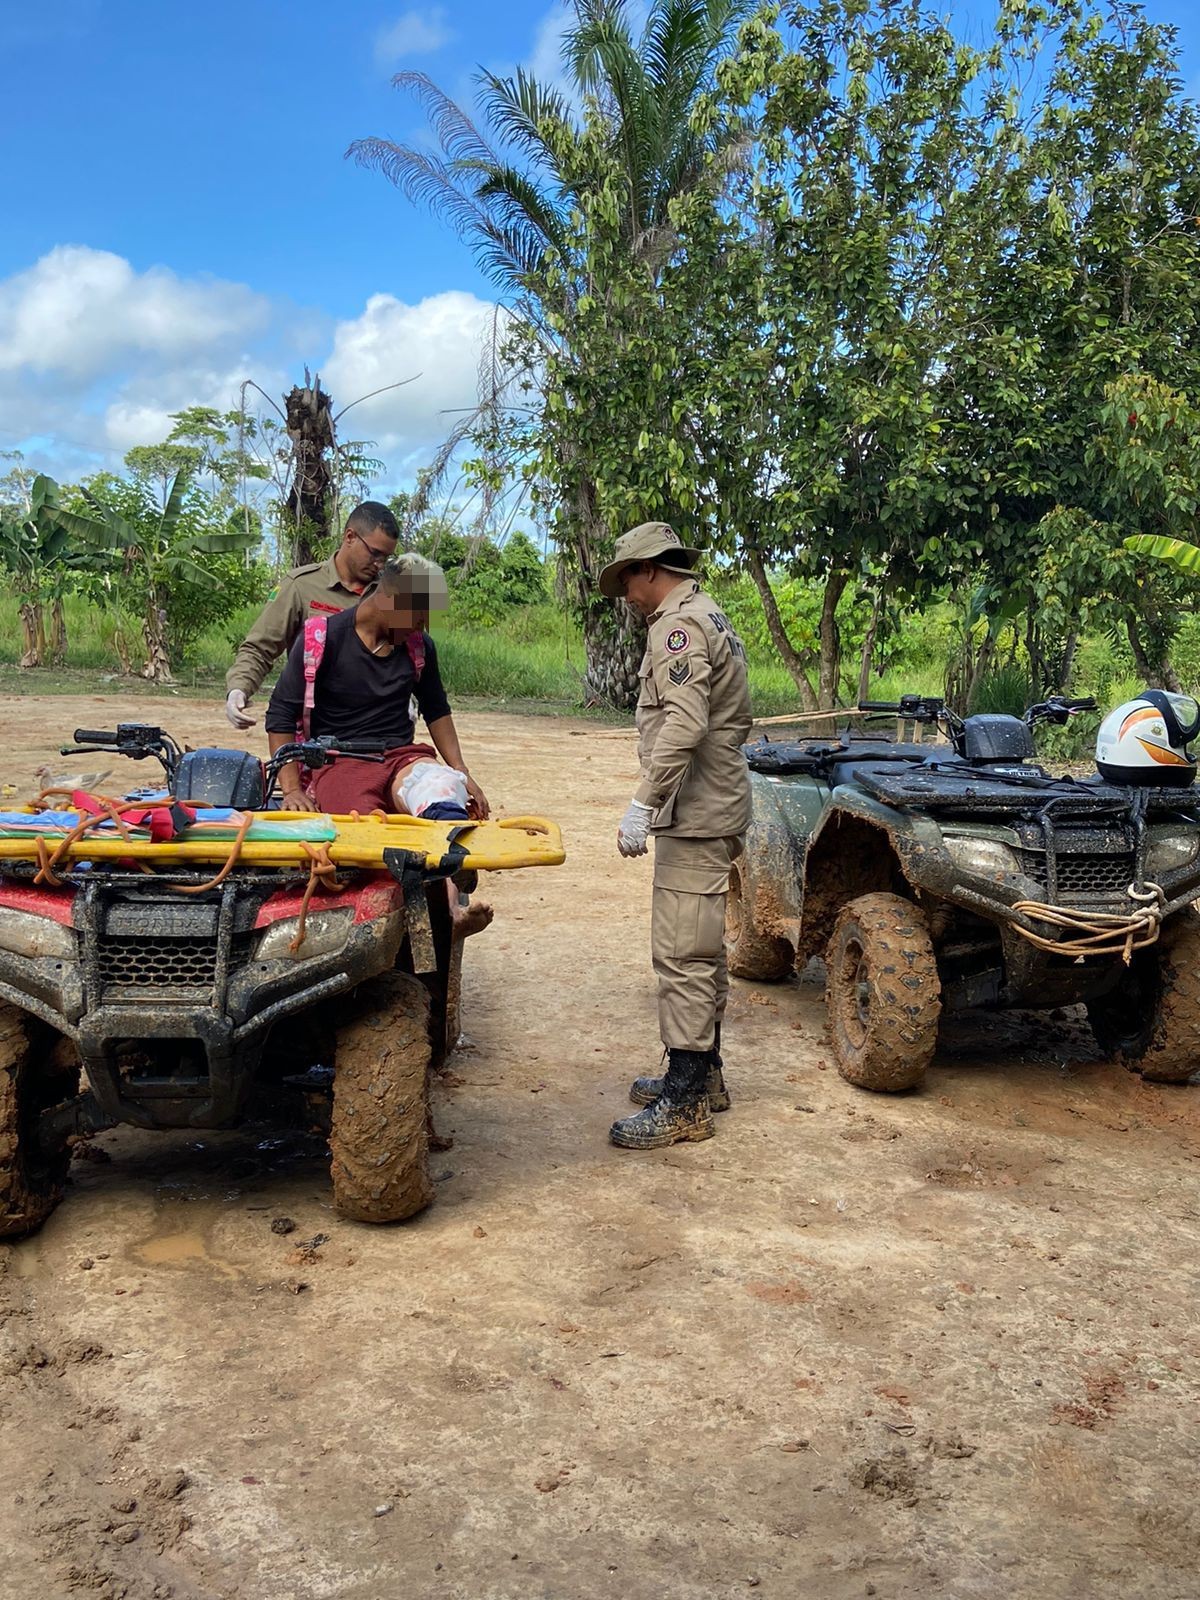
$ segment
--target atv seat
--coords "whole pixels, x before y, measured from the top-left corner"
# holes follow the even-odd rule
[[[863,768],[877,769],[881,764],[902,763],[912,767],[923,764],[936,749],[949,754],[949,746],[932,746],[924,744],[881,741],[856,741],[842,754],[830,758],[829,765],[831,787],[854,782]]]

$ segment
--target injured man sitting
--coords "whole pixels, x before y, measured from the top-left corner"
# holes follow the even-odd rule
[[[342,739],[380,741],[386,750],[382,761],[344,756],[310,774],[307,790],[299,764],[288,764],[279,775],[283,808],[340,814],[380,810],[442,821],[488,818],[487,798],[467,769],[438,667],[436,647],[426,628],[430,613],[448,606],[448,589],[442,568],[413,552],[402,552],[390,558],[380,571],[376,588],[351,609],[310,619],[295,641],[271,697],[265,720],[271,753],[297,738],[330,736]],[[451,903],[457,937],[476,931],[492,920],[491,908],[477,901],[465,911],[451,885]],[[414,699],[434,746],[416,743],[411,705]]]

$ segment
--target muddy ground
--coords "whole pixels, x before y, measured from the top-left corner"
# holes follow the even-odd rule
[[[267,1128],[203,1137],[112,1132],[77,1164],[66,1201],[37,1238],[0,1251],[0,1592],[6,1597],[215,1597],[225,1600],[497,1600],[692,1597],[1104,1597],[1187,1600],[1199,1594],[1200,1090],[1151,1087],[1100,1061],[1079,1022],[975,1017],[950,1022],[924,1093],[869,1097],[840,1081],[823,1047],[820,979],[735,987],[726,1051],[735,1104],[713,1141],[640,1156],[606,1144],[630,1077],[657,1057],[648,948],[649,864],[621,862],[612,840],[634,773],[631,737],[578,722],[463,715],[464,748],[500,810],[554,814],[569,839],[567,866],[486,879],[498,917],[468,948],[466,1040],[438,1092],[438,1122],[454,1147],[435,1157],[438,1201],[414,1223],[374,1231],[333,1217],[320,1150]],[[5,780],[23,783],[75,721],[100,726],[123,715],[119,700],[8,701]],[[194,743],[226,734],[215,710],[177,701],[168,722]]]

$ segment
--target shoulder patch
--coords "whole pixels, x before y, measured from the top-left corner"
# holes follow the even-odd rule
[[[719,633],[724,633],[732,631],[728,620],[723,613],[717,611],[713,611],[708,614],[710,619]]]
[[[665,641],[665,648],[668,654],[676,655],[687,649],[690,644],[690,635],[685,628],[679,627],[672,629],[667,635]]]
[[[671,663],[668,669],[668,675],[671,683],[678,687],[684,685],[692,676],[691,664],[686,660],[679,660]]]

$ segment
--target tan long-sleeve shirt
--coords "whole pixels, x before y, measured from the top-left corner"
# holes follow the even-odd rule
[[[226,675],[227,692],[238,688],[250,699],[258,691],[277,659],[288,651],[310,615],[336,614],[357,603],[363,592],[344,585],[333,556],[325,561],[301,566],[287,573],[255,622]]]
[[[641,774],[634,798],[655,810],[652,829],[682,837],[733,837],[745,833],[752,812],[749,773],[741,750],[752,724],[744,647],[728,619],[694,579],[685,579],[669,592],[660,610],[651,616],[646,651],[639,671],[641,683],[637,711]]]

